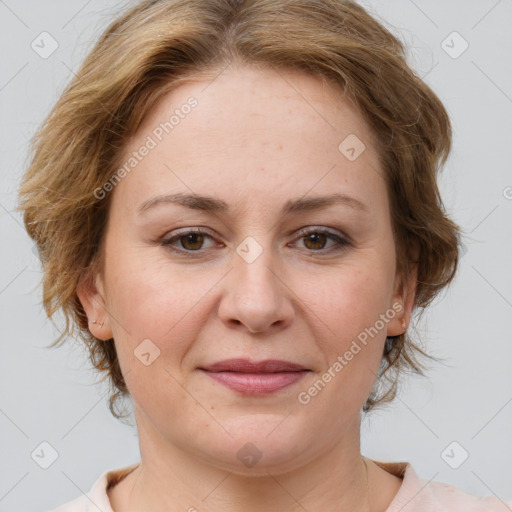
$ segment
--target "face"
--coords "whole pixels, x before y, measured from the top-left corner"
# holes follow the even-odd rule
[[[402,333],[412,307],[414,279],[402,283],[395,274],[395,251],[386,186],[369,128],[341,91],[308,74],[231,66],[215,79],[187,83],[165,95],[149,113],[119,160],[129,169],[114,188],[105,238],[104,267],[91,286],[80,286],[79,295],[89,317],[91,332],[100,339],[114,338],[120,364],[135,407],[140,441],[164,451],[178,450],[204,462],[241,473],[249,470],[243,454],[261,457],[251,474],[273,467],[274,472],[290,470],[346,445],[357,446],[360,411],[375,381],[386,337]],[[248,376],[241,371],[206,372],[205,368],[227,359],[278,360],[299,365],[304,370]]]

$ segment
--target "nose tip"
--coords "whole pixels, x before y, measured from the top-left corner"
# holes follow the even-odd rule
[[[256,334],[280,327],[283,327],[290,322],[293,315],[294,309],[286,295],[287,287],[282,285],[281,280],[270,267],[271,262],[263,254],[250,264],[242,260],[238,262],[239,266],[227,284],[227,291],[221,301],[218,312],[220,318],[231,325],[239,328],[243,325],[249,333]]]

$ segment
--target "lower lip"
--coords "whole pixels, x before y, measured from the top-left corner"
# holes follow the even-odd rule
[[[261,373],[257,374],[229,372],[212,372],[202,370],[211,378],[235,391],[247,394],[258,395],[272,393],[291,385],[300,380],[308,372],[307,370],[290,372],[274,373]]]

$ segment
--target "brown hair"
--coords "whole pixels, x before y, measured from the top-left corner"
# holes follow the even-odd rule
[[[339,85],[358,107],[374,133],[388,188],[397,254],[397,272],[404,276],[417,266],[416,307],[425,308],[454,277],[458,263],[459,227],[446,216],[436,181],[439,169],[445,162],[451,146],[451,125],[441,101],[407,64],[403,45],[394,35],[355,2],[343,0],[144,0],[125,12],[106,29],[32,140],[31,163],[20,187],[20,206],[28,233],[36,241],[43,265],[43,303],[49,318],[61,308],[66,326],[52,347],[77,331],[87,346],[93,366],[108,377],[112,388],[109,404],[112,415],[121,418],[115,407],[118,398],[129,394],[119,366],[114,343],[98,340],[89,333],[86,315],[77,296],[77,283],[98,267],[110,195],[98,200],[93,192],[106,183],[116,170],[117,160],[128,137],[135,133],[146,113],[162,95],[198,74],[213,77],[231,62],[305,71]],[[416,354],[434,359],[404,335],[387,338],[377,381],[363,408],[365,412],[396,397],[398,375],[407,370],[424,375]]]

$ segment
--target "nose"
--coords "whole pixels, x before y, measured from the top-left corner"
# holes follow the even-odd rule
[[[264,250],[253,262],[247,262],[236,253],[233,259],[233,268],[224,283],[225,289],[218,311],[220,319],[231,327],[245,328],[251,333],[267,333],[287,327],[292,322],[295,312],[293,304],[293,294],[286,282],[279,265],[275,262],[270,250]]]

